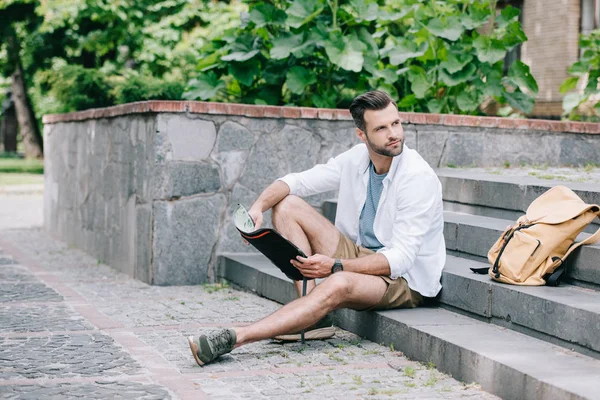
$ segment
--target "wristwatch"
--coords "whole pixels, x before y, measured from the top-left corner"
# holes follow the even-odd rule
[[[331,269],[331,273],[333,274],[340,271],[343,271],[343,267],[342,263],[340,259],[335,259],[335,261]]]

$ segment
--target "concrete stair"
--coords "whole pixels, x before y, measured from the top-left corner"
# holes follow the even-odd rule
[[[381,312],[357,312],[350,310],[338,310],[335,315],[336,325],[374,341],[392,345],[413,359],[435,363],[436,367],[460,380],[480,383],[485,390],[507,399],[586,399],[600,398],[600,261],[600,245],[583,246],[570,257],[568,264],[567,282],[558,287],[524,287],[501,284],[493,281],[486,275],[473,274],[469,268],[487,267],[486,253],[506,227],[523,214],[530,202],[555,184],[569,186],[587,202],[600,204],[600,189],[588,184],[544,181],[531,177],[505,177],[466,170],[444,169],[437,171],[444,188],[445,220],[444,232],[448,254],[438,306],[412,310],[396,310]],[[224,254],[220,256],[219,272],[224,278],[274,300],[285,303],[295,298],[294,286],[260,254]],[[328,201],[323,204],[323,214],[333,221],[337,202]],[[578,240],[584,239],[589,233],[582,233]]]

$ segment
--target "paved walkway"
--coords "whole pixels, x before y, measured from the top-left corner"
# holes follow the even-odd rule
[[[2,217],[0,224],[0,399],[44,399],[81,397],[88,399],[297,399],[400,398],[415,399],[495,398],[479,389],[476,384],[465,385],[439,372],[431,365],[424,365],[408,360],[401,353],[340,330],[333,340],[308,342],[304,347],[298,343],[282,344],[269,340],[242,347],[203,368],[196,366],[184,337],[204,329],[244,325],[277,309],[276,303],[224,285],[208,285],[177,287],[150,286],[129,278],[80,251],[48,237],[42,229],[33,227],[41,225],[41,195],[37,193],[0,194]]]

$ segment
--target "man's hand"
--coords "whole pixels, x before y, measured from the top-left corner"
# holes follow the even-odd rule
[[[248,213],[252,219],[255,225],[255,226],[254,230],[258,230],[262,225],[263,221],[263,214],[261,209],[260,206],[253,205],[248,211]]]
[[[320,254],[316,254],[306,258],[299,256],[298,255],[296,260],[289,260],[306,278],[323,278],[331,275],[331,270],[335,261],[334,259]]]

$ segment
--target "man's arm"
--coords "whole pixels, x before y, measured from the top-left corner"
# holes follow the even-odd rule
[[[250,215],[255,223],[255,228],[258,229],[262,225],[263,219],[263,213],[277,204],[290,193],[290,188],[286,183],[280,180],[276,180],[263,191],[248,211]]]
[[[379,253],[375,253],[367,256],[351,259],[341,259],[343,265],[344,271],[380,276],[390,276],[391,270],[387,258],[383,255]],[[306,258],[301,257],[297,257],[297,260],[291,260],[292,264],[299,269],[302,274],[308,278],[323,278],[331,275],[331,270],[335,261],[333,258],[319,254],[314,255]]]

